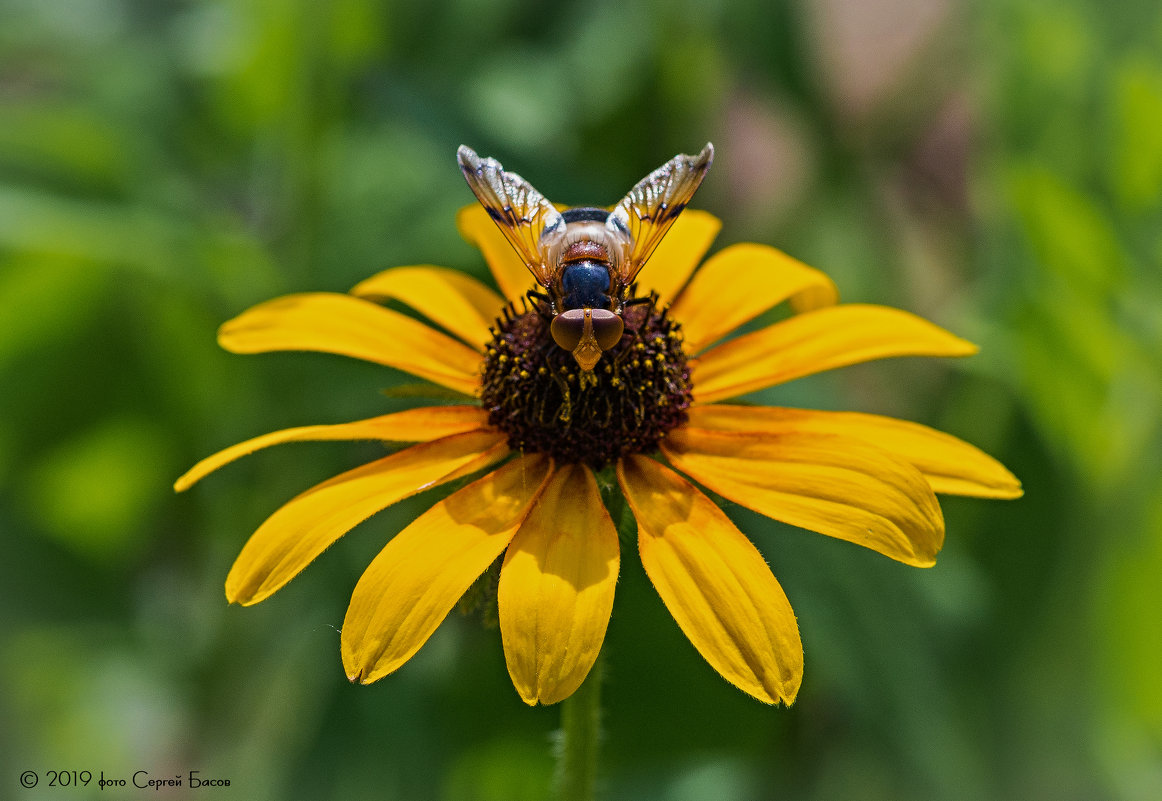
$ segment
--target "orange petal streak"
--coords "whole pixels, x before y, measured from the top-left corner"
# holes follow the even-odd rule
[[[235,460],[261,449],[282,443],[304,441],[373,440],[408,442],[429,441],[454,434],[487,427],[487,414],[477,406],[459,406],[425,407],[343,424],[302,426],[273,432],[244,441],[216,453],[200,461],[175,482],[174,489],[179,492],[187,489],[206,475]]]
[[[705,403],[726,399],[827,370],[886,357],[913,356],[965,356],[977,352],[976,346],[913,314],[888,307],[846,304],[804,313],[714,347],[695,360],[692,375],[696,402]]]
[[[705,495],[672,471],[644,456],[629,456],[618,464],[618,480],[639,527],[639,548],[643,566],[670,613],[698,651],[726,680],[765,703],[793,702],[802,680],[803,652],[794,615],[787,598],[757,549]]]
[[[524,520],[550,472],[551,462],[543,456],[529,456],[514,461],[442,500],[394,537],[371,563],[356,586],[343,625],[341,637],[342,658],[349,679],[366,684],[375,681],[399,668],[423,645],[467,589],[505,549]]]
[[[507,550],[498,591],[501,634],[510,675],[523,700],[530,705],[557,703],[572,694],[586,678],[600,651],[612,609],[619,566],[619,544],[616,528],[604,505],[591,470],[579,465],[566,465],[555,473]]]
[[[928,483],[915,467],[853,438],[803,433],[790,433],[776,436],[716,432],[686,427],[672,432],[663,445],[663,451],[675,467],[722,496],[762,514],[790,524],[862,545],[899,561],[915,566],[931,566],[943,543],[944,525],[939,505]]]
[[[989,498],[1016,498],[1022,495],[1021,483],[1002,464],[979,449],[951,435],[920,424],[883,416],[846,412],[829,412],[771,407],[713,404],[693,407],[689,411],[689,425],[693,428],[771,435],[780,435],[797,432],[850,437],[881,449],[916,466],[935,492]]]
[[[297,496],[271,515],[250,538],[235,562],[225,582],[228,601],[248,605],[257,603],[277,591],[336,540],[359,523],[397,501],[485,467],[503,458],[509,453],[503,433],[488,430],[468,432],[417,445],[337,476]]]
[[[220,327],[218,339],[222,347],[235,353],[255,353],[292,350],[315,351],[339,354],[387,365],[469,395],[473,395],[479,384],[480,357],[476,351],[418,321],[363,299],[336,293],[305,293],[277,298],[255,306]]]

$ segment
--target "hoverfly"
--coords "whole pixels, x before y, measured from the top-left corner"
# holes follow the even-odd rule
[[[578,207],[560,211],[517,173],[507,172],[494,158],[481,158],[466,145],[458,149],[458,161],[470,188],[545,292],[529,292],[532,298],[547,302],[552,316],[550,331],[555,343],[571,353],[583,371],[590,374],[604,352],[616,346],[624,332],[623,308],[636,300],[625,297],[633,281],[701,183],[712,162],[714,150],[709,142],[697,156],[678,155],[642,179],[611,211],[594,207]]]

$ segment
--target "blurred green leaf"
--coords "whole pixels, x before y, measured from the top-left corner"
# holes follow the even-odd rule
[[[308,64],[313,52],[313,37],[320,35],[314,15],[322,19],[328,6],[292,0],[244,0],[225,2],[221,0],[205,5],[203,21],[213,33],[199,37],[198,41],[204,49],[197,52],[197,59],[206,66],[205,71],[220,75],[214,86],[219,116],[241,136],[270,132],[278,125],[299,124],[304,113],[303,95],[309,84]],[[283,133],[292,137],[299,132],[293,127]]]
[[[281,281],[262,246],[229,218],[212,218],[204,222],[157,211],[148,207],[69,199],[39,190],[0,185],[0,247],[52,262],[88,262],[90,267],[129,267],[160,278],[198,287],[210,285],[234,304],[251,303],[255,298],[279,290]]]
[[[492,140],[505,142],[514,147],[533,152],[544,149],[556,140],[574,135],[570,128],[576,110],[566,99],[570,94],[571,86],[566,66],[550,56],[540,52],[510,48],[499,52],[465,83],[463,101],[475,124]]]
[[[746,764],[733,760],[721,758],[716,760],[700,760],[696,763],[683,766],[670,778],[664,797],[665,801],[703,801],[707,799],[718,801],[743,801],[757,797],[760,783]],[[861,793],[867,790],[866,784]]]
[[[1101,620],[1099,628],[1103,638],[1102,661],[1112,680],[1104,690],[1116,703],[1119,714],[1137,719],[1146,725],[1153,736],[1162,742],[1162,684],[1158,680],[1162,659],[1162,595],[1158,591],[1158,581],[1162,573],[1162,488],[1154,481],[1154,502],[1138,534],[1124,538],[1105,559],[1105,567],[1100,575],[1102,587],[1096,598]]]
[[[539,801],[547,797],[551,783],[553,763],[547,743],[498,738],[483,744],[459,757],[449,771],[440,798],[444,801]]]
[[[1131,212],[1139,212],[1157,206],[1162,196],[1162,65],[1155,59],[1139,53],[1125,57],[1113,76],[1111,89],[1114,132],[1114,141],[1110,153],[1113,186],[1121,203]]]
[[[78,105],[6,105],[0,108],[0,157],[4,162],[85,186],[123,190],[127,188],[133,171],[131,157],[135,148],[123,130],[111,125],[103,115],[93,109]]]
[[[6,690],[5,700],[11,700],[12,730],[22,732],[18,746],[24,759],[36,761],[43,755],[76,755],[87,764],[77,764],[76,770],[91,770],[94,775],[93,791],[102,765],[107,771],[128,763],[169,768],[173,747],[189,724],[183,698],[169,676],[151,670],[151,665],[142,659],[125,633],[105,627],[35,626],[12,631],[0,658],[0,689]],[[71,789],[75,797],[98,798],[98,793]]]
[[[1124,279],[1124,263],[1116,234],[1102,210],[1092,197],[1067,184],[1061,177],[1043,166],[1034,163],[1012,166],[1007,178],[1009,190],[1024,233],[1039,264],[1057,279],[1075,290],[1091,289],[1108,292],[1119,286]]]
[[[1019,37],[1021,66],[1036,79],[1058,87],[1069,87],[1077,92],[1083,87],[1078,80],[1089,69],[1097,55],[1098,44],[1092,34],[1084,5],[1073,3],[1059,3],[1054,8],[1035,2],[1011,3],[1020,11],[1021,23],[1016,32]]]
[[[348,71],[361,66],[377,55],[387,42],[388,28],[386,11],[377,0],[331,0],[330,7],[329,51],[334,59]]]
[[[95,301],[106,285],[107,274],[88,265],[69,259],[14,255],[0,262],[0,317],[4,322],[0,329],[0,375],[15,360],[51,343],[71,339],[89,323],[97,305]],[[7,381],[16,381],[17,377],[9,375]]]
[[[0,185],[0,246],[19,251],[79,259],[102,263],[115,263],[135,266],[156,273],[164,273],[173,260],[173,254],[182,252],[182,234],[178,223],[148,209],[117,204],[68,199],[42,190]]]
[[[144,543],[149,516],[158,506],[174,472],[171,450],[162,431],[144,419],[126,418],[103,421],[84,433],[53,448],[32,464],[26,477],[28,506],[47,534],[81,554],[100,561],[122,559]]]

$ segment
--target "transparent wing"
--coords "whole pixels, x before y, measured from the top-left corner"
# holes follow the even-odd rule
[[[550,279],[550,267],[545,262],[544,255],[548,245],[564,232],[566,224],[562,216],[547,199],[519,175],[505,171],[500,163],[492,158],[481,159],[474,151],[466,146],[458,148],[458,161],[468,185],[531,272],[539,284],[548,288]]]
[[[628,236],[630,244],[627,255],[618,266],[618,279],[624,287],[630,284],[700,185],[713,160],[714,150],[712,144],[708,143],[697,156],[678,155],[651,173],[634,187],[614,208],[606,225],[621,237]]]

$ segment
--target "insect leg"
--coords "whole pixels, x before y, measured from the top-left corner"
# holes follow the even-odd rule
[[[547,321],[551,319],[553,308],[552,298],[547,294],[534,290],[529,290],[525,296],[526,303],[531,301],[531,305],[538,313],[541,317]]]

